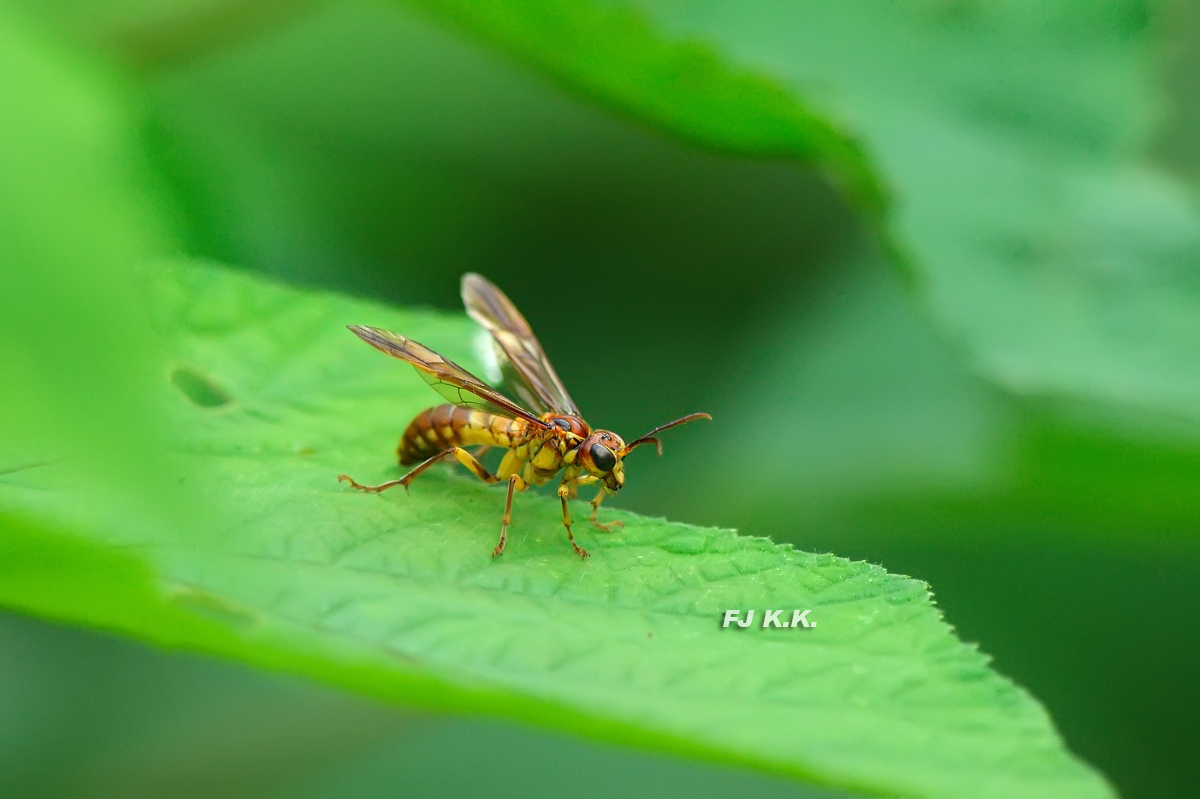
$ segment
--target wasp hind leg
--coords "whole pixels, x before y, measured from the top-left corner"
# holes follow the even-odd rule
[[[589,553],[578,545],[574,538],[571,527],[572,523],[569,512],[568,501],[571,491],[571,487],[568,483],[564,482],[559,485],[558,492],[562,505],[563,517],[563,523],[567,531],[570,544],[577,555],[584,559],[590,557]]]
[[[408,490],[408,485],[427,469],[440,461],[455,458],[481,480],[489,484],[497,483],[501,479],[487,471],[472,454],[460,447],[451,447],[426,460],[399,479],[389,481],[376,485],[364,485],[357,482],[345,474],[339,475],[338,480],[347,482],[357,490],[370,493],[378,493],[398,485]]]
[[[438,462],[452,458],[457,460],[483,482],[490,484],[500,482],[501,478],[491,473],[467,450],[456,446],[447,449],[429,458],[400,478],[372,486],[360,484],[345,474],[339,476],[339,481],[347,481],[355,489],[370,493],[378,493],[398,485],[408,490],[408,485],[422,473]],[[511,520],[511,510],[514,491],[524,491],[529,486],[518,474],[512,474],[508,480],[509,484],[502,524],[500,539],[492,554],[496,557],[502,554],[506,543],[507,529]]]

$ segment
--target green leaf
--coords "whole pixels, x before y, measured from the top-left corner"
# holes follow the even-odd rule
[[[174,265],[146,272],[145,295],[160,347],[170,355],[155,396],[177,455],[168,478],[195,507],[191,528],[126,522],[121,499],[84,492],[56,464],[0,475],[0,598],[7,606],[282,668],[417,706],[495,713],[607,740],[755,767],[827,785],[880,795],[1085,797],[1111,795],[1102,779],[1068,754],[1039,705],[988,667],[984,655],[957,640],[932,604],[926,584],[866,564],[800,552],[771,541],[605,510],[627,526],[610,535],[576,524],[591,559],[582,562],[568,549],[553,497],[518,496],[506,555],[492,560],[503,494],[466,477],[435,469],[404,492],[359,495],[334,480],[341,471],[367,482],[396,476],[392,448],[409,418],[438,399],[406,366],[369,349],[342,327],[364,322],[405,332],[470,365],[469,326],[464,317],[392,310],[343,297],[285,289],[213,267]],[[721,629],[727,610],[810,609],[808,629]],[[628,476],[665,467],[647,455],[629,463]]]
[[[416,0],[423,5],[492,40],[518,58],[538,66],[594,98],[703,145],[752,156],[793,157],[825,167],[828,175],[867,208],[882,208],[884,192],[856,142],[777,83],[753,72],[732,67],[707,45],[696,41],[672,42],[652,26],[644,16],[629,8],[607,7],[585,0],[559,0],[549,3],[526,0],[483,4],[454,0]]]
[[[577,89],[689,138],[736,152],[761,151],[760,130],[785,139],[787,130],[819,149],[830,143],[779,109],[796,108],[859,141],[872,166],[856,161],[865,182],[888,186],[895,201],[888,217],[888,238],[905,269],[919,276],[920,296],[942,327],[964,342],[974,368],[1012,391],[1074,403],[1084,401],[1134,428],[1154,426],[1142,411],[1152,411],[1162,424],[1177,418],[1193,438],[1200,424],[1200,284],[1194,278],[1200,255],[1200,207],[1190,189],[1146,164],[1139,155],[1161,113],[1152,73],[1155,43],[1146,4],[1133,0],[1097,6],[1081,0],[1018,4],[934,3],[885,6],[872,2],[671,2],[640,0],[617,4],[571,0],[475,4],[452,0],[415,0],[422,6],[530,62]],[[812,152],[776,147],[774,154],[812,157]],[[706,53],[703,68],[682,56],[694,52]],[[763,120],[766,106],[777,110],[769,125]],[[758,81],[759,92],[736,88]]]

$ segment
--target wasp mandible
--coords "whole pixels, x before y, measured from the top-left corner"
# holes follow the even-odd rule
[[[338,477],[361,491],[377,493],[397,485],[406,487],[436,462],[454,459],[487,484],[507,482],[508,487],[499,540],[492,554],[497,557],[504,552],[514,493],[545,484],[561,471],[562,476],[557,490],[570,545],[582,559],[590,556],[574,539],[568,501],[576,497],[580,485],[598,484],[589,520],[604,532],[622,522],[600,523],[596,514],[605,495],[617,492],[625,483],[623,458],[638,446],[654,443],[661,456],[662,446],[656,434],[696,419],[712,419],[707,413],[693,413],[660,426],[627,444],[612,431],[592,430],[565,389],[526,320],[503,292],[480,275],[469,273],[462,278],[461,293],[468,314],[492,335],[495,352],[507,385],[534,413],[500,393],[461,367],[415,341],[382,329],[351,324],[347,328],[378,350],[412,364],[424,380],[451,403],[425,409],[410,422],[399,443],[398,454],[401,465],[419,464],[401,478],[372,486],[363,485],[343,474]],[[491,447],[508,449],[494,475],[477,458]],[[464,448],[481,447],[474,455]]]

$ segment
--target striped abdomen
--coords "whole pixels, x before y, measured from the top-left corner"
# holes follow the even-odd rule
[[[451,404],[444,404],[423,411],[415,417],[404,432],[398,448],[400,463],[406,465],[421,462],[453,446],[468,447],[482,445],[510,448],[523,438],[526,427],[525,421],[468,409]]]

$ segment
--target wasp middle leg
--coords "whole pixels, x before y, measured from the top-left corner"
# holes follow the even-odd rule
[[[502,517],[502,527],[499,541],[492,554],[493,558],[503,554],[506,541],[507,529],[511,520],[511,513],[514,491],[524,491],[529,485],[516,473],[510,475],[504,513]]]

